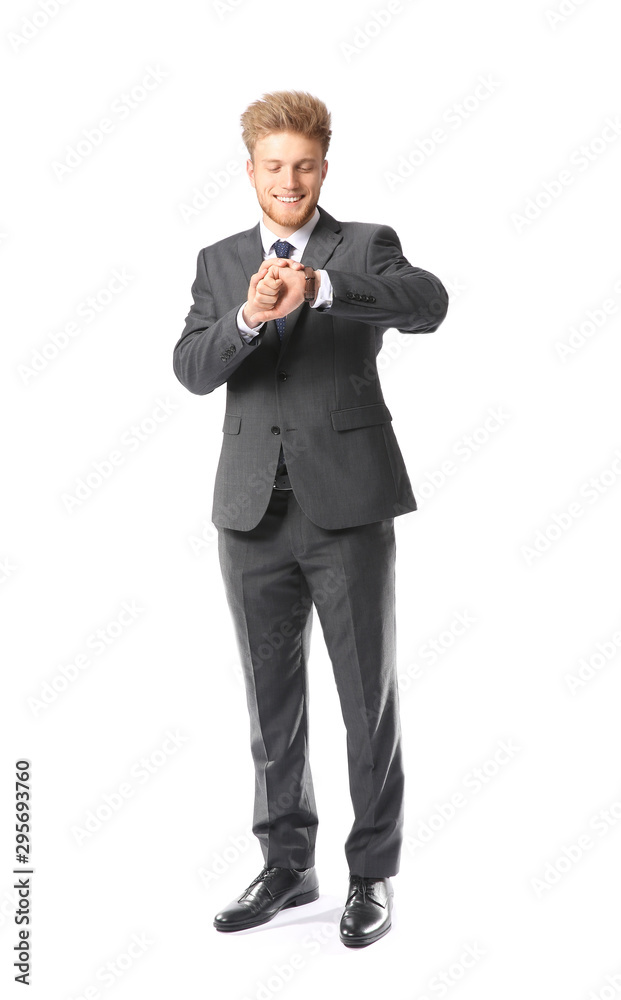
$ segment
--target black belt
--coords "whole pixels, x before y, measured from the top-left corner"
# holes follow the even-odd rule
[[[280,490],[292,490],[292,488],[287,471],[286,466],[282,466],[281,473],[276,475],[274,480],[273,489]]]

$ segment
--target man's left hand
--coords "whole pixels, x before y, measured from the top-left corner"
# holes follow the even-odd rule
[[[277,264],[282,283],[278,298],[273,308],[264,314],[266,319],[282,318],[286,316],[304,302],[306,282],[303,263],[287,258],[269,258],[264,261],[258,273],[260,277],[267,273],[270,267]],[[315,270],[315,288],[319,290],[320,276]]]

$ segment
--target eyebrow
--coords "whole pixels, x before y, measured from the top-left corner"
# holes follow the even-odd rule
[[[274,158],[269,158],[267,159],[263,159],[259,162],[268,163],[281,163],[282,161],[278,159]],[[315,158],[308,157],[301,159],[298,163],[310,162],[312,163],[317,162]]]

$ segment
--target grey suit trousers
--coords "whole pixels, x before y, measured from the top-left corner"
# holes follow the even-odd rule
[[[404,779],[395,650],[395,539],[393,518],[332,530],[319,527],[304,514],[293,492],[274,490],[263,518],[249,531],[218,527],[220,564],[242,664],[250,722],[250,740],[255,772],[254,830],[267,866],[305,868],[314,865],[318,820],[309,757],[309,688],[307,670],[313,613],[316,608],[334,673],[346,732],[349,781],[354,820],[344,847],[350,873],[384,878],[398,873],[402,843]]]

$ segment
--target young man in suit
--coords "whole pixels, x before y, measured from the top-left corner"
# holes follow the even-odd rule
[[[390,878],[398,873],[402,841],[404,780],[395,651],[395,516],[418,509],[381,388],[375,361],[387,327],[414,334],[435,331],[446,315],[449,297],[438,277],[408,263],[395,230],[386,225],[338,221],[317,203],[327,171],[331,116],[324,103],[306,92],[278,91],[252,103],[242,115],[243,138],[250,155],[246,170],[262,211],[259,224],[200,250],[190,312],[174,353],[174,372],[191,393],[206,394],[227,383],[222,448],[215,481],[212,521],[217,526],[220,563],[244,673],[256,780],[253,825],[265,866],[243,893],[214,917],[218,931],[234,931],[264,923],[282,909],[319,898],[314,854],[318,820],[308,754],[308,686],[306,668],[314,607],[318,614],[332,665],[347,734],[348,776],[355,819],[345,845],[349,884],[339,937],[347,947],[363,947],[381,938],[391,927],[393,889]]]

